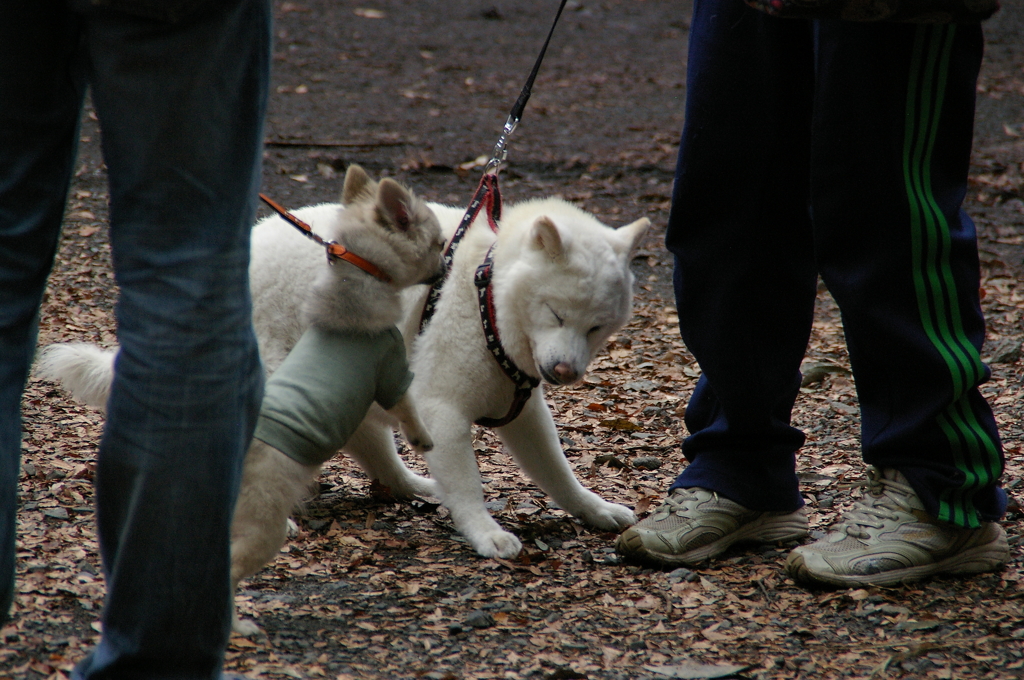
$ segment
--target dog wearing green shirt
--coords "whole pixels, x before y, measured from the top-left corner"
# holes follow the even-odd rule
[[[231,534],[233,587],[275,558],[285,540],[289,515],[309,491],[323,464],[346,445],[375,402],[418,452],[432,449],[432,440],[406,392],[412,380],[403,338],[396,326],[403,314],[401,291],[409,286],[431,282],[441,274],[444,242],[436,215],[408,189],[387,178],[375,183],[355,164],[346,173],[341,204],[324,204],[298,209],[292,214],[312,227],[313,232],[367,263],[367,270],[345,259],[328,259],[326,250],[277,216],[264,219],[253,228],[250,269],[255,328],[268,377],[256,431],[246,456]],[[116,352],[78,343],[51,345],[41,353],[38,374],[58,380],[80,400],[101,409],[106,405]],[[403,495],[437,495],[436,483],[386,459],[363,467],[371,478]],[[235,617],[233,629],[247,635],[259,631],[255,623]]]
[[[324,464],[348,443],[375,402],[401,429],[410,445],[421,453],[432,448],[432,441],[406,392],[412,380],[404,340],[396,326],[402,315],[401,291],[411,285],[429,283],[442,273],[441,255],[445,243],[435,214],[409,190],[388,178],[374,183],[359,166],[352,165],[346,173],[341,206],[330,204],[299,209],[293,214],[368,263],[375,273],[338,259],[329,265],[302,252],[284,253],[280,249],[308,247],[304,239],[282,238],[280,219],[268,218],[254,227],[250,277],[261,355],[270,373],[253,442],[246,457],[232,531],[232,584],[252,575],[273,559],[285,541],[288,518],[315,480]],[[402,464],[388,470],[362,465],[371,479],[409,495],[435,495],[435,481],[415,474]],[[249,635],[259,630],[253,622],[235,617],[234,631]],[[295,314],[284,311],[278,301],[301,300]]]

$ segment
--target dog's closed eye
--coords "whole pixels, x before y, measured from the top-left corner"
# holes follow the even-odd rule
[[[554,316],[558,322],[559,327],[564,327],[564,319],[556,312],[554,310],[550,305],[547,305],[549,309]]]

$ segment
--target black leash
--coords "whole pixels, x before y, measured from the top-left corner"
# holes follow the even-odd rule
[[[528,101],[532,93],[532,87],[541,65],[553,34],[567,0],[561,0],[559,7],[548,34],[526,82],[520,94],[512,108],[485,171],[489,171],[493,168],[494,174],[505,160],[508,153],[506,148],[508,139],[520,121]]]
[[[488,222],[493,232],[497,232],[497,223],[501,215],[501,200],[498,185],[498,174],[507,157],[507,147],[509,139],[519,123],[532,92],[533,85],[567,0],[561,0],[558,10],[539,54],[525,84],[512,108],[484,171],[483,176],[456,230],[443,255],[443,276],[430,288],[420,320],[420,333],[426,326],[434,312],[441,293],[441,288],[449,273],[456,248],[466,232],[476,219],[482,207],[486,205]]]

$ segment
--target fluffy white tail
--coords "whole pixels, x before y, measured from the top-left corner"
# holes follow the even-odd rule
[[[40,351],[36,364],[36,373],[38,377],[57,381],[77,400],[85,404],[101,410],[105,410],[114,374],[114,360],[118,350],[105,350],[91,344],[83,343],[51,344]]]

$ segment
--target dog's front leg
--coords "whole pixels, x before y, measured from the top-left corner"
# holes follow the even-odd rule
[[[375,405],[344,446],[343,451],[357,462],[369,478],[388,488],[396,498],[410,498],[418,496],[440,496],[436,480],[420,476],[408,468],[398,454],[393,433],[393,419]]]
[[[481,556],[509,558],[518,554],[523,546],[517,537],[501,528],[488,512],[484,504],[483,487],[472,444],[472,423],[461,413],[445,404],[424,404],[421,400],[420,407],[434,434],[435,447],[425,455],[432,476],[440,485],[442,502],[450,510],[454,526]]]
[[[430,434],[420,418],[414,403],[407,391],[392,408],[387,412],[397,418],[401,425],[402,433],[411,446],[418,451],[423,452],[431,450],[434,446]]]
[[[576,477],[563,452],[552,416],[543,396],[542,390],[538,386],[518,417],[507,425],[497,429],[497,433],[519,466],[539,487],[552,497],[561,508],[591,525],[601,529],[619,531],[635,523],[637,518],[630,509],[622,505],[608,502],[584,487]]]

